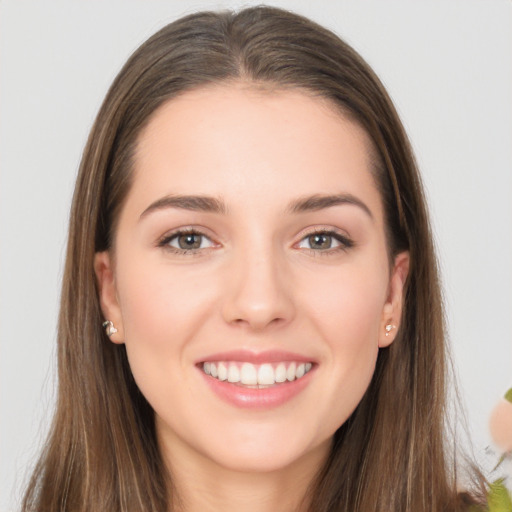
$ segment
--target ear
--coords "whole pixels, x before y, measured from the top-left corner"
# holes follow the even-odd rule
[[[388,347],[394,340],[399,329],[404,300],[405,284],[409,270],[410,257],[408,250],[397,255],[395,259],[391,274],[387,299],[383,309],[379,337],[379,348]]]
[[[110,340],[114,343],[120,344],[124,342],[124,334],[121,310],[117,297],[117,293],[114,275],[113,264],[112,259],[108,251],[95,253],[94,268],[98,285],[100,304],[105,320],[110,320],[118,331],[109,336]]]

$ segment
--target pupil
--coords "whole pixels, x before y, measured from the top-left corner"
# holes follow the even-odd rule
[[[331,236],[327,235],[318,234],[311,237],[310,238],[310,244],[312,248],[322,249],[326,249],[330,248],[331,244]]]
[[[200,247],[201,243],[201,235],[193,234],[186,234],[180,236],[178,242],[181,249],[196,249]]]

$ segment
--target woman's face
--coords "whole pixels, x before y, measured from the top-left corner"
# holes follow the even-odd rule
[[[158,438],[171,463],[180,453],[203,463],[244,471],[267,471],[283,468],[299,460],[321,460],[328,451],[333,434],[355,409],[371,381],[379,348],[392,342],[396,329],[386,336],[386,324],[399,325],[403,283],[407,272],[407,254],[388,261],[381,198],[372,174],[367,135],[357,125],[336,113],[329,104],[299,91],[263,91],[239,84],[208,87],[186,93],[161,107],[141,134],[135,156],[133,184],[122,209],[115,238],[115,254],[99,253],[95,262],[104,314],[119,329],[110,340],[125,344],[134,380],[155,411]]]

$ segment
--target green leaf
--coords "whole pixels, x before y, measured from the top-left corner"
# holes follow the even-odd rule
[[[504,397],[506,400],[512,403],[512,388],[511,388],[505,393]]]
[[[499,479],[494,482],[490,484],[488,494],[488,508],[489,512],[512,512],[512,499],[504,483],[504,479]]]

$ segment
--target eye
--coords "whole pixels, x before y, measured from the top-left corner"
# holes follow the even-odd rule
[[[347,237],[335,232],[329,231],[319,231],[308,235],[301,240],[298,245],[299,248],[317,251],[329,251],[333,252],[337,250],[344,250],[353,246],[353,242]]]
[[[179,231],[167,236],[159,242],[159,246],[171,249],[176,252],[183,253],[209,248],[214,246],[214,243],[205,235],[196,231]]]

